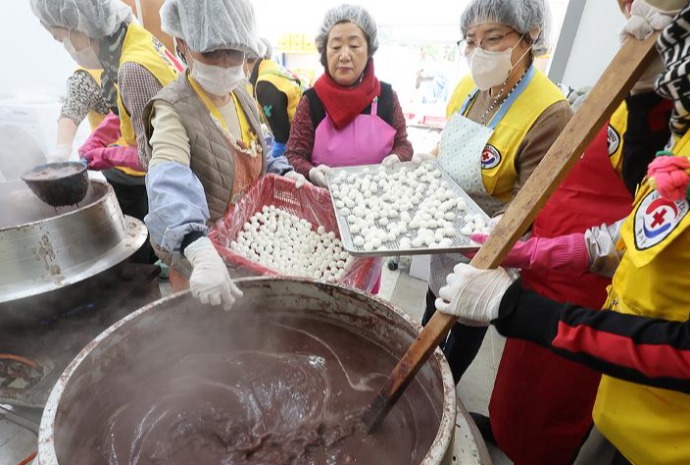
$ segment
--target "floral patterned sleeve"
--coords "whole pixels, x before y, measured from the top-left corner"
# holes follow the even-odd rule
[[[81,70],[77,70],[67,79],[67,91],[62,100],[62,106],[60,116],[62,118],[70,118],[77,126],[83,121],[89,111],[92,110],[102,115],[107,115],[109,111],[108,107],[102,96],[101,88],[94,78],[88,72]]]

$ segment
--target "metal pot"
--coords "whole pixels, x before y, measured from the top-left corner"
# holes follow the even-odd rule
[[[21,178],[37,197],[49,205],[55,207],[76,205],[84,199],[88,189],[89,181],[86,163],[78,162],[59,162],[39,165],[24,173]]]
[[[191,298],[188,292],[170,296],[153,303],[124,318],[101,334],[74,359],[57,382],[49,398],[41,422],[37,463],[44,465],[99,463],[99,440],[93,430],[93,420],[107,422],[111,415],[131,396],[136,396],[138,392],[127,392],[129,384],[122,380],[126,376],[143,376],[149,373],[141,360],[143,354],[156,356],[156,364],[172,364],[188,353],[183,350],[189,337],[202,342],[206,348],[207,335],[201,330],[200,321],[218,325],[228,325],[227,318],[241,318],[241,312],[263,313],[274,322],[277,314],[308,317],[333,322],[365,337],[389,351],[394,357],[400,357],[416,337],[420,328],[404,313],[385,302],[355,290],[311,281],[274,278],[249,278],[237,280],[244,294],[229,314],[218,309],[203,306]],[[438,348],[416,376],[439,422],[437,433],[421,464],[426,465],[451,464],[452,449],[456,412],[455,386],[448,365]],[[175,345],[162,340],[178,328],[185,328]],[[103,395],[105,387],[112,388],[114,384],[120,400]]]
[[[49,207],[30,192],[22,181],[0,182],[0,288],[0,304],[50,292],[84,280],[119,264],[135,252],[146,241],[147,231],[143,223],[131,217],[123,216],[112,187],[107,183],[91,180],[82,207],[73,206],[57,208]]]

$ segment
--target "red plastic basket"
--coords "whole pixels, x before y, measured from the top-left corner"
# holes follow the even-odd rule
[[[340,238],[337,223],[328,191],[306,183],[301,189],[296,189],[293,180],[270,174],[261,178],[251,185],[243,197],[235,205],[231,206],[222,219],[217,222],[210,231],[209,236],[222,257],[229,263],[241,267],[255,275],[282,275],[277,271],[263,266],[231,250],[230,243],[236,239],[244,224],[265,206],[272,205],[308,221],[312,224],[314,230],[321,225],[328,231],[332,231]],[[379,279],[382,262],[380,258],[354,259],[353,264],[339,284],[370,292]]]

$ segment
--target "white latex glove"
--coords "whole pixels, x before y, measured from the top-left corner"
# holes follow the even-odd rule
[[[320,165],[316,167],[309,170],[309,180],[317,186],[322,187],[327,187],[328,185],[327,176],[329,176],[331,171],[330,167],[326,165]]]
[[[627,39],[627,35],[631,35],[639,40],[645,40],[653,33],[664,29],[673,21],[673,16],[663,12],[651,6],[644,0],[635,0],[631,6],[630,17],[625,24],[621,33],[621,43]]]
[[[381,166],[382,165],[386,167],[391,167],[401,162],[401,161],[398,155],[393,153],[384,158],[381,162]]]
[[[306,182],[306,178],[301,174],[293,170],[288,172],[283,175],[286,178],[291,179],[295,181],[295,187],[296,189],[300,189],[305,183]]]
[[[500,214],[496,216],[489,219],[488,228],[491,233],[495,227],[500,221],[504,215],[505,214]]]
[[[426,161],[431,161],[436,160],[437,157],[435,155],[427,153],[414,153],[412,157],[411,162],[414,163],[419,164]]]
[[[72,145],[57,145],[50,151],[46,155],[46,162],[49,163],[62,162],[67,161],[70,157],[72,150]]]
[[[233,282],[229,275],[227,267],[208,237],[201,237],[187,246],[184,251],[184,256],[189,260],[193,267],[189,282],[192,295],[204,304],[216,305],[223,305],[224,310],[229,310],[237,298],[241,297],[242,293]]]
[[[439,296],[435,303],[438,310],[444,313],[454,315],[463,323],[469,326],[489,326],[498,316],[501,301],[505,293],[516,278],[500,267],[493,270],[480,270],[470,265],[462,263],[455,266],[454,272],[448,275],[445,286],[440,289]]]

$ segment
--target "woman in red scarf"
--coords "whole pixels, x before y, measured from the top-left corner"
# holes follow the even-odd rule
[[[378,47],[376,24],[368,12],[361,7],[347,4],[331,8],[326,14],[316,41],[317,46],[325,72],[303,96],[296,111],[286,149],[286,156],[296,171],[306,176],[315,185],[326,186],[326,177],[329,167],[338,167],[381,163],[386,159],[386,164],[411,160],[413,151],[407,136],[404,116],[396,94],[390,85],[377,79],[374,70],[373,55]]]

